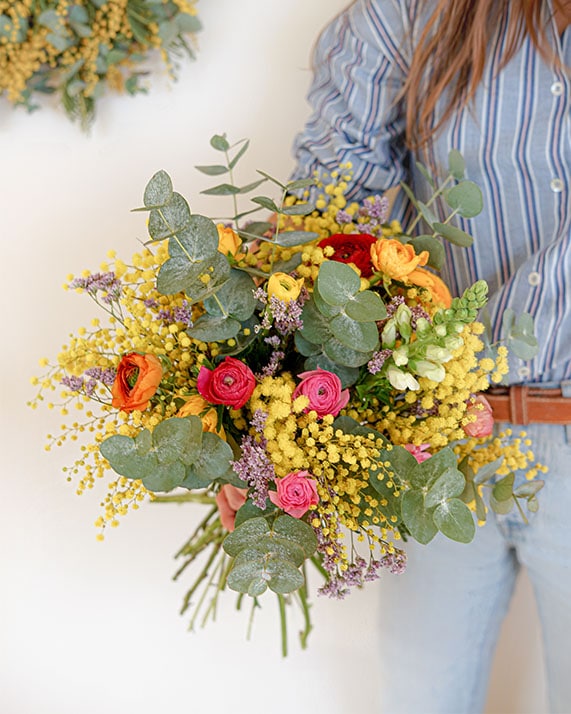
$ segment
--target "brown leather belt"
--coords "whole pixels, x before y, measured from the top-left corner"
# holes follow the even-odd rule
[[[483,393],[492,407],[494,419],[501,422],[509,422],[514,424],[525,425],[532,423],[541,423],[567,425],[571,425],[571,398],[562,396],[561,388],[536,388],[528,386],[513,386],[504,388],[492,388]]]

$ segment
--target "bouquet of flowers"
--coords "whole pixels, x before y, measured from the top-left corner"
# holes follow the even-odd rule
[[[226,175],[229,180],[203,192],[232,198],[233,219],[219,222],[194,213],[163,170],[147,183],[143,199],[150,240],[128,265],[113,254],[100,270],[69,278],[68,288],[87,294],[107,313],[107,322],[80,329],[42,377],[35,407],[47,392],[61,390],[64,415],[74,401],[86,416],[48,439],[57,446],[87,431],[91,436],[69,473],[78,476],[80,494],[111,472],[99,533],[143,501],[197,503],[206,508],[203,518],[178,553],[182,563],[176,578],[193,565],[197,572],[181,610],[193,609],[191,624],[214,617],[219,594],[227,588],[251,599],[253,608],[267,589],[276,593],[285,634],[286,606],[297,602],[304,616],[303,645],[310,630],[306,567],[313,564],[324,580],[318,592],[339,598],[385,571],[401,574],[407,561],[401,541],[411,538],[427,545],[438,532],[456,541],[469,543],[490,508],[505,513],[514,507],[536,509],[539,471],[524,435],[492,434],[493,417],[482,393],[507,372],[506,345],[489,343],[477,313],[485,306],[487,287],[481,280],[454,299],[436,272],[442,261],[441,237],[466,245],[472,239],[448,220],[437,222],[432,204],[440,194],[455,215],[473,216],[482,208],[479,187],[465,179],[462,156],[450,153],[450,174],[440,183],[426,172],[435,194],[428,203],[419,203],[405,186],[420,213],[408,230],[388,218],[387,199],[375,195],[358,204],[345,200],[350,165],[321,177],[284,183],[260,171],[260,179],[243,186],[234,183],[234,169],[249,145],[245,140],[231,146],[224,134],[210,141],[223,162],[197,168],[208,176]],[[513,319],[507,347],[528,354],[534,349],[527,318]],[[255,194],[250,210],[240,210],[238,200],[264,183],[274,186],[279,198]],[[525,469],[529,480],[514,488],[514,470]],[[422,219],[432,232],[414,236],[413,229]],[[254,220],[254,212],[268,210],[271,220]]]
[[[194,0],[167,0],[160,2],[145,0],[123,0],[116,2],[101,0],[81,0],[71,3],[66,0],[19,0],[12,2],[0,0],[0,96],[5,94],[10,102],[26,106],[30,111],[37,108],[33,101],[35,93],[59,93],[65,111],[71,119],[79,119],[85,128],[94,117],[96,101],[106,88],[133,94],[146,91],[140,80],[146,73],[136,67],[147,58],[150,50],[159,49],[173,77],[176,72],[172,61],[183,53],[193,57],[193,49],[185,37],[201,29]]]

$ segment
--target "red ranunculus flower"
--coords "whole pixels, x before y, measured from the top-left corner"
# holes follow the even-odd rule
[[[161,381],[163,372],[160,360],[154,354],[141,354],[132,352],[124,355],[119,363],[115,380],[112,386],[112,406],[127,412],[138,410],[143,411],[148,407],[150,398],[154,395]]]
[[[245,405],[249,399],[256,385],[255,376],[248,366],[239,360],[231,357],[226,357],[213,371],[203,366],[198,373],[197,384],[198,391],[210,404],[221,404],[237,409]]]
[[[335,234],[327,238],[323,239],[317,244],[322,248],[329,246],[334,247],[334,254],[328,258],[337,262],[352,263],[358,267],[363,278],[369,278],[373,273],[370,248],[378,240],[370,234]]]

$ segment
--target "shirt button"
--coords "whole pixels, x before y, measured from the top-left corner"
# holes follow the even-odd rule
[[[535,286],[539,285],[541,281],[541,277],[539,273],[537,272],[531,272],[528,276],[528,282],[531,286]]]
[[[558,193],[562,191],[563,191],[564,185],[562,180],[558,178],[553,178],[550,182],[550,187],[552,191]]]
[[[517,370],[518,376],[524,379],[530,376],[531,372],[530,368],[525,366],[522,366]]]
[[[563,83],[559,81],[555,81],[551,86],[550,88],[551,92],[554,96],[559,96],[563,94],[564,88]]]

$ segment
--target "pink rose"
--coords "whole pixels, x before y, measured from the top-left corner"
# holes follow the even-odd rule
[[[346,406],[350,397],[348,389],[341,391],[341,381],[337,375],[326,370],[320,368],[302,373],[297,376],[302,380],[294,390],[293,399],[301,395],[308,396],[309,404],[306,411],[314,410],[320,418],[330,414],[336,417],[341,409]]]
[[[493,430],[494,419],[492,409],[486,398],[479,393],[469,404],[466,413],[467,416],[475,417],[476,419],[464,425],[464,431],[468,436],[476,438],[482,438],[491,435]]]
[[[319,501],[315,479],[308,478],[312,475],[307,471],[298,471],[290,473],[284,477],[276,480],[277,491],[269,491],[269,497],[272,502],[286,513],[295,518],[299,518],[304,515],[311,505],[316,505]]]
[[[238,409],[245,405],[249,399],[256,385],[256,379],[249,367],[239,360],[227,356],[213,371],[203,366],[200,369],[197,381],[197,388],[200,394],[209,402],[213,404],[221,404]]]
[[[407,444],[403,447],[412,454],[418,463],[422,463],[431,457],[431,453],[426,453],[426,449],[427,449],[431,446],[428,442],[420,445]]]
[[[246,501],[247,489],[241,489],[229,484],[224,484],[216,496],[216,500],[222,525],[227,531],[232,532],[235,527],[235,517],[237,512]]]

